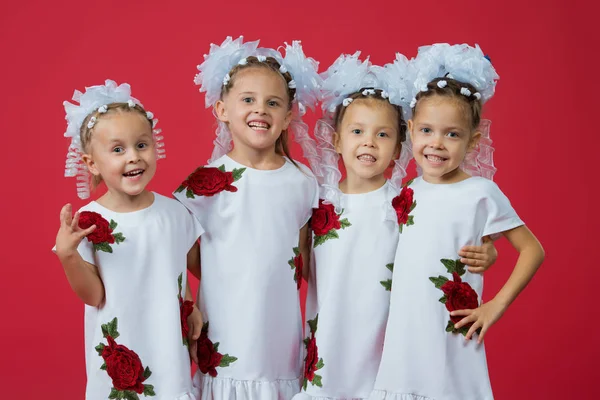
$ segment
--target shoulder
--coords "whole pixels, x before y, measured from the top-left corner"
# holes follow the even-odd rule
[[[309,167],[302,163],[296,160],[288,159],[286,157],[286,163],[289,164],[289,169],[295,172],[298,177],[304,177],[302,178],[312,181],[313,179],[316,183],[316,178],[314,174]],[[295,167],[294,162],[296,165]]]

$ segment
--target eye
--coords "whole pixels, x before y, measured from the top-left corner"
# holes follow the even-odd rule
[[[459,136],[459,134],[455,132],[449,132],[448,131],[447,136],[453,138],[458,138]]]
[[[422,132],[426,134],[427,134],[431,133],[431,129],[429,128],[428,128],[425,127],[420,129],[421,131]]]
[[[142,143],[138,143],[137,148],[140,149],[144,149],[148,147],[148,144],[144,142],[140,142]]]
[[[382,131],[378,133],[377,136],[380,137],[386,137],[390,136],[384,131]]]
[[[246,103],[250,103],[254,100],[250,97],[245,97],[241,99],[243,100],[242,101]]]
[[[113,149],[112,151],[115,153],[118,153],[119,154],[124,152],[124,148],[120,146],[118,146],[114,148]]]
[[[271,100],[269,102],[268,100],[268,105],[272,107],[276,107],[280,104],[277,101]]]
[[[355,134],[360,134],[361,132],[361,130],[359,129],[353,129],[351,132]]]

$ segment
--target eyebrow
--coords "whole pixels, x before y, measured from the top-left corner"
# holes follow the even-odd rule
[[[276,95],[268,95],[270,96],[265,96],[269,98],[274,98],[278,99],[282,101],[284,101],[284,99]],[[240,96],[245,95],[254,95],[257,93],[253,92],[242,92],[239,94]]]

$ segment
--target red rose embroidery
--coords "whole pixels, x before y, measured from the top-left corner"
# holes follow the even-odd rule
[[[87,229],[93,225],[97,225],[94,231],[87,235],[88,241],[92,243],[95,250],[101,250],[112,254],[112,248],[110,245],[115,243],[118,244],[126,240],[122,233],[114,233],[114,229],[117,227],[117,223],[111,219],[110,223],[99,213],[88,211],[82,211],[79,217],[78,226],[82,229]]]
[[[189,328],[187,320],[193,311],[194,303],[195,302],[187,300],[183,301],[180,297],[180,314],[182,333],[183,338],[186,339],[189,333]]]
[[[438,300],[443,303],[449,312],[466,309],[476,309],[478,306],[478,295],[468,283],[462,281],[461,276],[466,273],[465,265],[459,259],[455,260],[449,259],[440,259],[441,263],[445,266],[448,272],[452,274],[453,280],[450,280],[444,276],[440,275],[437,277],[430,277],[429,279],[434,285],[439,289],[445,294]],[[451,316],[446,327],[446,332],[466,334],[473,323],[461,327],[457,330],[454,325],[465,317],[460,316]]]
[[[325,204],[323,200],[319,200],[319,206],[317,209],[313,209],[312,218],[311,216],[310,226],[315,236],[313,246],[315,247],[325,242],[326,240],[339,237],[337,230],[346,228],[352,225],[347,218],[340,219],[340,216],[343,212],[338,215],[335,211],[335,207],[331,204]]]
[[[453,281],[448,281],[442,285],[441,289],[444,293],[446,297],[446,309],[450,312],[457,310],[474,309],[478,307],[478,298],[477,294],[468,283],[464,282],[456,272],[453,272]],[[453,323],[457,323],[464,317],[462,316],[449,316]]]
[[[298,291],[300,289],[303,276],[302,271],[303,273],[303,259],[298,247],[293,248],[294,256],[287,262],[294,271],[294,281],[296,282]]]
[[[398,222],[400,231],[402,234],[402,229],[404,225],[409,226],[414,224],[413,218],[414,217],[408,214],[416,207],[416,201],[413,200],[414,194],[414,190],[407,186],[403,186],[401,193],[397,196],[392,199],[392,206],[396,212]]]
[[[316,342],[315,334],[317,330],[318,318],[318,313],[313,320],[308,320],[307,323],[309,326],[310,332],[310,336],[304,339],[306,353],[304,370],[303,387],[305,391],[309,382],[315,386],[322,387],[322,376],[315,373],[319,370],[324,367],[323,359],[318,357],[318,348]]]
[[[89,211],[81,211],[78,224],[81,229],[86,229],[96,224],[96,229],[91,233],[87,235],[87,240],[95,244],[99,244],[105,242],[112,244],[115,240],[112,234],[113,231],[110,227],[109,222],[98,213]]]
[[[175,192],[181,192],[186,188],[186,197],[193,198],[197,195],[200,196],[213,196],[223,191],[235,192],[239,189],[231,184],[236,181],[239,180],[246,168],[237,168],[230,172],[226,172],[224,164],[218,168],[212,167],[200,167],[189,176]]]
[[[144,386],[142,382],[145,380],[144,375],[144,369],[138,355],[125,346],[116,344],[112,337],[107,337],[108,344],[102,352],[102,356],[106,364],[106,371],[112,380],[114,388],[120,391],[130,390],[140,394],[144,392]]]
[[[207,374],[215,378],[218,374],[216,367],[227,367],[238,359],[228,354],[222,354],[218,352],[219,343],[213,343],[208,337],[208,331],[209,323],[205,322],[202,329],[200,337],[197,343],[197,349],[198,367],[201,372]]]
[[[137,394],[144,394],[144,396],[155,396],[154,386],[142,383],[150,377],[152,373],[148,367],[144,368],[138,355],[127,347],[116,343],[115,339],[120,336],[117,328],[118,322],[116,317],[108,323],[101,325],[102,332],[107,341],[107,345],[101,343],[94,348],[102,358],[104,362],[100,369],[105,370],[111,379],[113,386],[107,398],[137,398]]]

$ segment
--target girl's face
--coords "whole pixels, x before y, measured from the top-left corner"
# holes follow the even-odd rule
[[[89,147],[89,154],[83,155],[83,159],[92,174],[101,176],[110,193],[134,197],[143,192],[146,186],[155,174],[157,160],[154,140],[149,121],[138,112],[122,112],[118,111],[103,115],[94,126]]]
[[[222,100],[218,101],[215,106],[216,114],[220,121],[227,123],[232,135],[235,148],[239,150],[247,149],[253,151],[275,149],[276,142],[283,130],[287,129],[291,119],[292,113],[289,107],[289,98],[285,79],[276,72],[260,67],[252,67],[241,70],[235,75],[233,86]]]
[[[380,101],[359,99],[352,102],[347,108],[335,137],[335,147],[337,152],[341,154],[345,166],[348,179],[358,183],[370,183],[377,185],[385,181],[384,174],[392,159],[397,158],[400,150],[397,113],[390,105]]]
[[[481,132],[473,132],[471,126],[469,117],[458,100],[434,95],[423,99],[419,101],[417,112],[413,119],[408,121],[408,128],[413,145],[413,152],[416,163],[423,169],[423,178],[429,183],[454,183],[465,179],[469,176],[459,168],[465,157],[466,153],[476,145]]]

